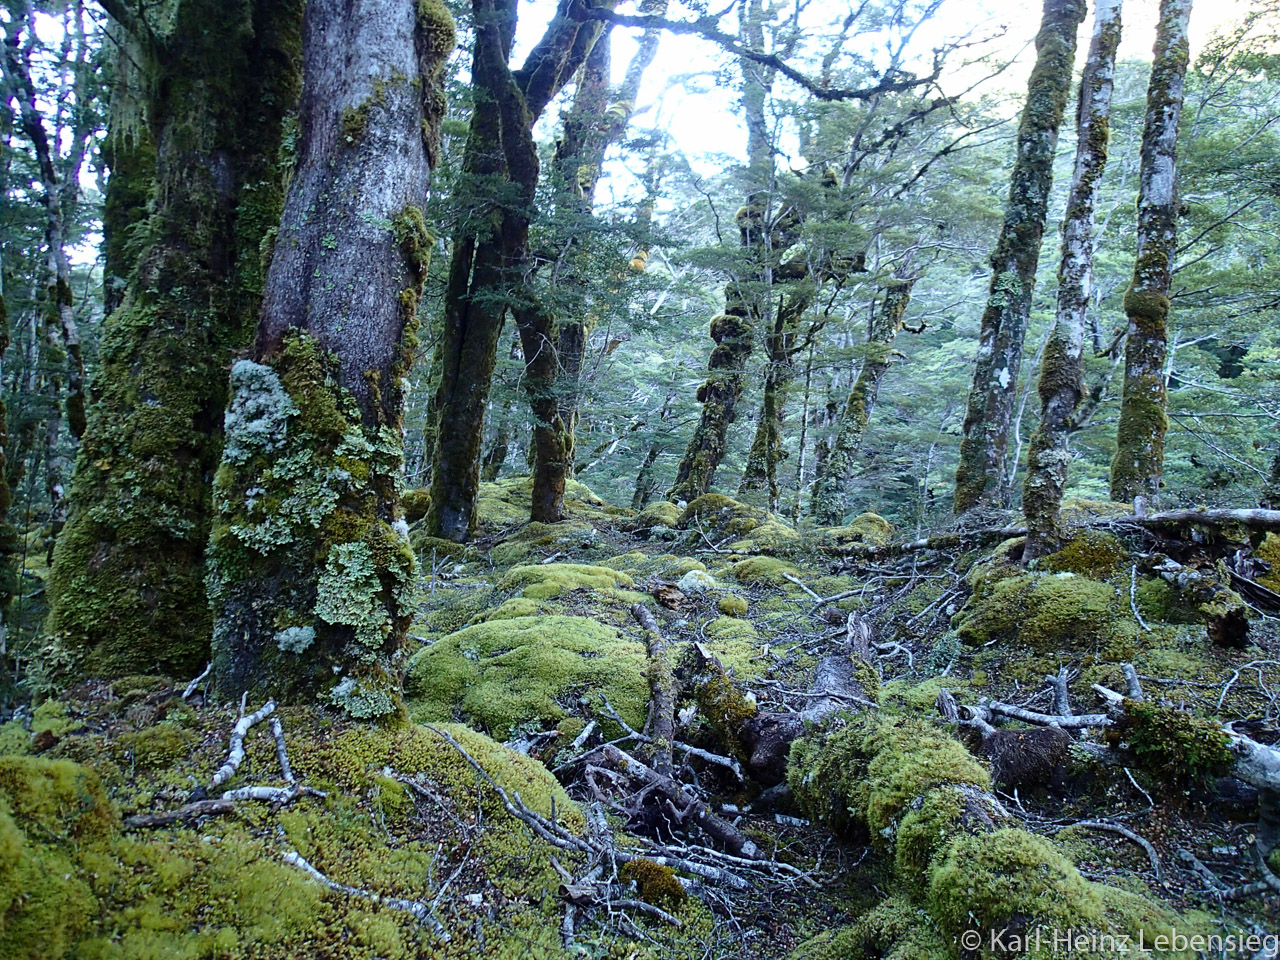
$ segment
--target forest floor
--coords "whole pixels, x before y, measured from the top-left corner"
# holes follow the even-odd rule
[[[1253,944],[1214,951],[1155,936],[1265,935],[1280,930],[1280,883],[1253,856],[1260,795],[1223,765],[1217,724],[1236,720],[1258,742],[1275,743],[1280,679],[1280,621],[1231,592],[1232,571],[1263,587],[1280,588],[1280,540],[1233,532],[1160,534],[1107,521],[1126,512],[1119,504],[1073,504],[1077,535],[1063,550],[1024,569],[1018,539],[894,552],[895,531],[873,514],[836,529],[805,530],[721,496],[634,512],[611,508],[574,484],[564,524],[526,524],[527,480],[485,485],[482,535],[465,547],[414,535],[422,576],[405,687],[410,724],[373,730],[318,709],[209,702],[191,678],[135,677],[77,685],[0,725],[0,957],[332,957],[903,958],[995,956],[1254,956]],[[1062,896],[1100,904],[1080,933],[1144,934],[1128,948],[960,942],[965,920],[948,913],[941,851],[920,871],[904,863],[907,822],[939,783],[989,787],[1009,821],[1034,837],[1027,873],[1059,872]],[[939,747],[926,755],[868,747],[849,759],[846,792],[815,805],[809,781],[824,775],[793,756],[790,786],[756,762],[742,732],[753,716],[807,714],[822,694],[814,673],[851,653],[866,666],[844,714],[822,718],[825,729],[884,740],[902,729]],[[1160,724],[1043,740],[1000,705],[1040,715],[1065,712],[1047,678],[1065,671],[1067,699],[1077,714],[1107,712],[1104,690],[1132,693],[1135,676]],[[1020,878],[976,873],[966,880],[978,924],[984,896],[1018,901]],[[1207,636],[1226,604],[1247,613],[1247,635]],[[242,762],[222,776],[233,728],[249,714]],[[873,814],[885,783],[902,794],[883,829]],[[937,707],[947,690],[966,723],[946,724]],[[669,690],[669,737],[652,693]]]

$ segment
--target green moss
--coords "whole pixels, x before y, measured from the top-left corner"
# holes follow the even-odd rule
[[[676,528],[683,512],[679,507],[668,501],[658,501],[649,504],[639,512],[632,523],[632,529],[638,532],[648,531],[657,527],[670,528]]]
[[[1230,739],[1218,723],[1172,707],[1167,707],[1144,701],[1125,700],[1123,720],[1106,731],[1106,740],[1114,746],[1126,745],[1141,766],[1159,774],[1174,784],[1203,783],[1214,777],[1224,776],[1233,767],[1234,757],[1229,747]]]
[[[31,747],[32,734],[24,727],[20,721],[13,720],[0,725],[0,757],[11,756],[23,756],[30,753]]]
[[[874,513],[864,513],[854,518],[847,524],[842,526],[823,528],[819,534],[820,541],[835,546],[846,546],[856,544],[879,547],[889,545],[893,535],[892,525],[882,517]]]
[[[401,506],[404,518],[409,523],[415,523],[425,517],[429,509],[430,503],[430,489],[420,488],[405,491],[401,496]]]
[[[819,935],[803,944],[791,955],[794,960],[950,960],[952,955],[927,913],[904,897],[891,895],[851,925]]]
[[[803,543],[801,536],[793,527],[771,517],[754,527],[746,538],[730,544],[728,549],[742,553],[775,553],[798,549]]]
[[[496,608],[487,610],[473,618],[467,625],[487,622],[513,619],[521,617],[537,616],[553,612],[548,604],[523,597],[514,597],[505,601]]]
[[[498,584],[498,589],[506,591],[520,590],[523,597],[530,599],[549,599],[576,589],[607,590],[634,587],[634,581],[626,574],[609,568],[578,564],[557,563],[516,567],[508,572]]]
[[[29,831],[36,830],[43,839],[82,840],[103,836],[115,825],[116,815],[97,775],[90,769],[68,761],[23,756],[0,758],[0,797],[6,801],[13,816]]]
[[[1275,592],[1280,592],[1280,535],[1273,533],[1268,533],[1254,552],[1257,557],[1270,565],[1270,570],[1260,575],[1258,581]]]
[[[31,730],[32,735],[48,733],[60,738],[83,727],[82,722],[69,717],[66,704],[58,700],[46,700],[33,711]]]
[[[745,617],[749,609],[748,600],[734,594],[729,594],[720,598],[717,604],[718,611],[728,617],[734,617],[738,618]]]
[[[1038,652],[1097,649],[1133,639],[1134,630],[1127,603],[1122,603],[1116,588],[1108,584],[1070,574],[1010,574],[999,579],[979,578],[974,593],[951,621],[962,642],[979,647],[993,640],[1020,641]]]
[[[441,721],[463,716],[504,740],[516,725],[531,721],[556,724],[572,710],[593,714],[600,709],[599,694],[604,694],[624,719],[637,727],[643,724],[648,691],[644,675],[646,657],[643,645],[620,634],[617,630],[584,618],[563,616],[526,616],[470,626],[440,640],[411,657],[405,685],[412,717],[421,721]]]
[[[1012,924],[1032,932],[1026,925],[1029,921],[1048,929],[1096,929],[1104,917],[1101,897],[1070,862],[1048,842],[1021,829],[1005,828],[988,833],[956,838],[932,870],[928,890],[929,911],[945,935],[958,936],[966,930],[1000,931]],[[988,957],[994,952],[987,948],[979,953]]]
[[[624,864],[619,874],[624,881],[635,883],[639,898],[649,903],[671,907],[679,907],[687,898],[687,894],[683,886],[678,881],[672,868],[664,866],[647,859],[636,859]]]
[[[1099,580],[1107,579],[1129,565],[1129,552],[1114,535],[1102,532],[1088,531],[1075,536],[1057,552],[1042,558],[1039,562],[1039,569],[1059,573],[1067,572]]]
[[[753,532],[766,518],[764,512],[720,494],[705,494],[688,503],[676,525],[683,530],[700,530],[706,535],[715,539],[731,536],[743,537]]]
[[[122,736],[118,742],[126,760],[141,769],[147,770],[167,767],[190,753],[193,739],[193,734],[171,723],[161,723],[140,731]]]
[[[765,584],[785,588],[795,587],[783,574],[798,576],[801,571],[795,565],[773,557],[759,556],[746,558],[732,565],[730,575],[741,583],[751,585]]]
[[[802,737],[793,744],[787,775],[799,803],[813,818],[830,822],[838,830],[852,819],[863,822],[877,836],[899,818],[909,804],[938,787],[968,785],[989,791],[991,783],[989,773],[961,744],[933,726],[910,718],[860,715],[828,733]]]

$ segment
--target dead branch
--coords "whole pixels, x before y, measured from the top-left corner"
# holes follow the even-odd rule
[[[221,815],[234,812],[235,806],[231,800],[223,798],[197,801],[185,805],[176,809],[153,814],[141,814],[128,817],[122,822],[125,831],[164,827],[172,824],[201,818],[207,816]]]
[[[282,725],[278,717],[271,717],[271,731],[276,743],[277,756],[283,778],[287,784],[294,785],[295,779],[288,758]]]
[[[181,699],[187,699],[194,693],[200,683],[210,674],[212,667],[212,662],[210,662],[203,671],[188,684],[181,695]]]
[[[250,728],[274,712],[276,704],[274,700],[269,700],[258,711],[240,718],[234,726],[230,738],[230,748],[227,761],[215,772],[206,791],[212,791],[231,778],[245,758],[244,742],[245,736]]]
[[[1114,833],[1131,841],[1143,849],[1149,860],[1156,880],[1162,880],[1162,871],[1160,859],[1153,845],[1143,837],[1121,824],[1106,820],[1083,820],[1071,825],[1089,829],[1100,830]]]
[[[429,924],[442,942],[450,942],[452,938],[432,912],[432,905],[422,901],[402,898],[384,896],[365,889],[340,883],[327,877],[294,850],[286,850],[282,856],[283,861],[296,867],[332,891],[369,900],[397,910],[408,912],[421,923]]]
[[[278,806],[286,805],[303,796],[310,796],[323,799],[328,796],[326,792],[294,783],[287,787],[248,786],[225,792],[222,796],[221,800],[236,801],[252,800],[268,802]]]
[[[637,603],[631,607],[632,615],[646,631],[648,662],[647,670],[651,699],[648,733],[652,747],[651,756],[655,771],[664,776],[670,776],[673,767],[672,753],[675,725],[675,706],[678,695],[665,640],[653,615],[644,605]]]

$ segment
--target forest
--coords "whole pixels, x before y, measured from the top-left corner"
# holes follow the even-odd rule
[[[0,60],[0,960],[447,960],[974,960],[1280,957],[1280,0],[280,0],[2,0]]]

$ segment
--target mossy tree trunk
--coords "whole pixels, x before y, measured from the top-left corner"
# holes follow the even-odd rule
[[[18,577],[18,558],[21,550],[17,528],[10,522],[9,514],[12,507],[12,495],[8,480],[8,466],[6,459],[9,449],[7,412],[0,396],[0,659],[7,653],[8,613],[19,588]],[[10,344],[10,328],[7,310],[3,294],[3,278],[0,274],[0,356],[4,355]]]
[[[812,495],[812,506],[815,522],[830,526],[842,524],[846,513],[847,489],[857,455],[865,438],[882,379],[892,360],[892,345],[904,323],[913,287],[919,276],[912,274],[909,255],[897,268],[892,279],[886,284],[879,308],[872,316],[864,360],[846,401],[834,438],[822,462]]]
[[[1053,176],[1052,162],[1072,80],[1077,30],[1085,16],[1084,0],[1045,0],[1041,24],[1036,40],[1037,58],[1029,82],[1017,138],[1016,154],[1002,228],[991,260],[992,276],[988,300],[981,321],[978,353],[964,421],[959,463],[955,474],[954,511],[959,515],[984,502],[997,502],[1005,496],[1003,464],[1015,405],[1015,395]]]
[[[1262,507],[1270,509],[1280,510],[1280,450],[1272,458],[1269,476],[1259,501]]]
[[[812,302],[816,291],[815,282],[804,282],[802,287],[789,293],[778,307],[765,340],[766,369],[760,410],[756,429],[738,490],[739,500],[776,510],[780,496],[776,469],[783,456],[783,430],[786,400],[795,372],[794,357],[797,347],[800,320]]]
[[[769,276],[766,259],[773,245],[769,243],[773,173],[773,154],[765,108],[775,73],[744,58],[739,58],[743,81],[743,104],[748,136],[747,202],[737,215],[742,253],[738,276],[725,286],[725,312],[711,320],[710,334],[715,345],[709,357],[707,379],[697,390],[697,400],[703,405],[700,418],[682,456],[672,488],[667,492],[667,500],[691,502],[709,491],[728,444],[728,430],[736,419],[736,406],[745,385],[746,367],[754,348],[754,327],[767,315]],[[753,0],[740,6],[740,30],[742,44],[752,51],[764,51],[764,4]]]
[[[319,697],[359,718],[383,717],[398,710],[402,641],[411,614],[406,600],[416,566],[398,503],[403,454],[403,379],[415,354],[418,303],[431,240],[422,218],[444,105],[440,73],[454,42],[453,20],[439,0],[308,0],[303,28],[304,82],[299,120],[299,156],[269,270],[252,356],[233,365],[224,452],[215,483],[216,518],[209,551],[210,596],[214,609],[214,683],[225,698],[247,691],[295,700]]]
[[[472,115],[463,166],[464,183],[459,193],[464,212],[462,231],[455,237],[445,297],[444,326],[435,357],[439,378],[435,407],[435,450],[432,460],[431,505],[426,524],[430,534],[461,542],[474,533],[485,417],[495,366],[498,340],[508,311],[515,308],[529,327],[520,331],[526,357],[537,357],[544,342],[550,350],[555,345],[538,326],[546,312],[534,302],[523,284],[530,268],[529,229],[540,166],[531,130],[548,104],[582,65],[600,33],[600,23],[576,19],[576,4],[562,0],[544,35],[518,71],[509,66],[517,15],[515,0],[472,0],[475,29],[472,76],[477,106]],[[550,416],[535,414],[551,462],[560,430],[558,409]],[[531,401],[544,396],[540,367],[525,377]]]
[[[590,238],[596,191],[608,149],[619,141],[629,126],[643,76],[656,55],[661,31],[653,29],[644,32],[619,89],[611,88],[611,36],[598,38],[580,71],[574,103],[565,120],[564,133],[556,148],[553,167],[557,222],[568,227],[551,235],[548,246],[559,251],[555,285],[570,291],[574,303],[572,316],[561,319],[545,303],[517,314],[522,338],[538,344],[533,357],[527,351],[525,382],[534,415],[531,518],[551,523],[561,519],[565,482],[573,474],[584,356],[588,337],[595,323],[595,307],[589,294]],[[639,13],[658,17],[665,13],[667,0],[643,0]],[[551,407],[543,398],[549,395],[555,400],[554,419],[546,419]]]
[[[1163,467],[1166,425],[1166,382],[1167,326],[1173,265],[1177,249],[1178,192],[1176,175],[1177,135],[1183,100],[1185,74],[1189,58],[1188,25],[1192,0],[1161,0],[1141,149],[1136,260],[1132,282],[1123,299],[1128,323],[1120,420],[1117,429],[1117,448],[1110,471],[1110,497],[1117,502],[1128,502],[1141,495],[1152,505],[1158,503]]]
[[[1083,393],[1083,354],[1092,281],[1095,213],[1108,157],[1109,127],[1116,55],[1121,33],[1121,0],[1099,0],[1095,12],[1094,30],[1079,91],[1077,119],[1077,144],[1073,179],[1063,226],[1056,313],[1053,328],[1042,359],[1038,388],[1041,404],[1041,422],[1031,441],[1023,493],[1023,508],[1029,530],[1024,554],[1028,560],[1054,551],[1059,541],[1059,512],[1070,464],[1069,440],[1073,419]]]
[[[284,188],[280,152],[284,117],[296,103],[301,0],[178,0],[163,28],[149,22],[130,4],[107,0],[102,5],[134,42],[139,84],[112,94],[140,98],[138,122],[146,124],[156,159],[150,217],[133,238],[140,248],[123,302],[104,322],[88,420],[71,482],[71,515],[58,543],[49,583],[49,635],[84,672],[108,676],[156,670],[185,674],[199,669],[207,657],[211,623],[203,579],[211,506],[210,479],[220,458],[222,412],[227,403],[226,371],[231,351],[247,342],[262,291],[262,242],[279,218]]]

